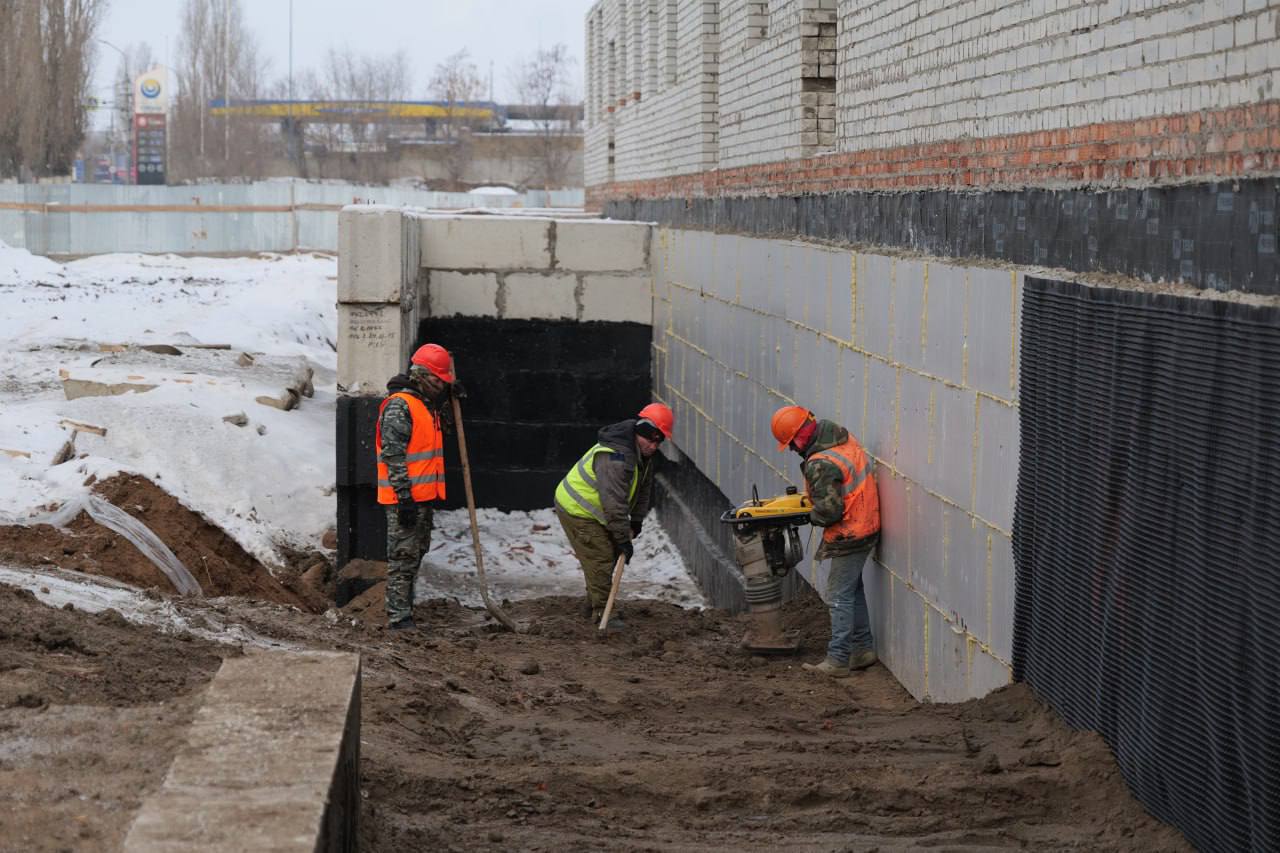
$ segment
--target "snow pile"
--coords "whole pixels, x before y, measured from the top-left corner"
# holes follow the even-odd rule
[[[62,265],[7,247],[0,249],[0,503],[0,523],[27,521],[44,514],[49,505],[81,501],[90,483],[123,471],[144,475],[226,532],[251,554],[269,566],[283,563],[280,545],[317,549],[322,533],[335,522],[336,258],[316,255],[222,259],[122,254],[93,257]],[[581,571],[551,510],[511,514],[480,510],[486,571],[495,596],[515,599],[549,594],[582,595]],[[451,595],[470,605],[480,604],[467,513],[439,512],[434,547],[424,564],[419,594],[428,597]],[[704,603],[668,538],[651,517],[624,580],[623,592],[693,606]],[[314,395],[289,412],[257,402],[265,386],[280,387],[280,366],[288,361],[313,370]],[[152,387],[142,392],[66,399],[63,381]],[[81,430],[75,438],[76,458],[57,466],[49,465],[76,426],[67,420],[106,429],[104,436]],[[180,353],[140,351],[138,345],[172,344]],[[256,356],[238,365],[240,352]],[[230,351],[201,348],[224,344]]]
[[[0,514],[23,517],[45,504],[70,500],[88,490],[84,481],[126,470],[148,477],[226,531],[253,555],[270,564],[280,562],[278,544],[314,547],[335,516],[333,488],[336,351],[336,259],[324,255],[271,256],[249,259],[182,258],[175,256],[108,255],[60,265],[44,260],[27,267],[28,280],[0,283],[0,297],[6,309],[0,316],[0,451],[0,494]],[[162,355],[146,377],[168,381],[145,393],[65,399],[60,376],[91,376],[120,344],[227,345],[236,351],[302,359],[314,370],[315,396],[288,413],[255,401],[262,390],[250,365],[242,382],[220,381],[199,368],[197,347],[165,369]],[[88,456],[51,468],[48,464],[71,433],[64,419],[106,428],[104,437],[80,431],[75,448]],[[242,428],[222,419],[243,413],[247,422]]]
[[[486,576],[492,597],[514,599],[553,595],[584,596],[584,577],[553,510],[508,513],[482,508],[477,513]],[[431,551],[424,559],[415,588],[417,601],[453,596],[466,606],[482,606],[476,575],[474,551],[467,510],[436,512]],[[624,571],[621,592],[623,598],[656,598],[689,607],[706,605],[669,538],[651,515],[636,543],[636,555]]]

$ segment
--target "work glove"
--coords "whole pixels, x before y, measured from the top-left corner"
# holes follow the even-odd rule
[[[459,400],[465,400],[467,397],[467,393],[463,384],[459,381],[456,381],[450,384],[449,389],[452,396]]]
[[[618,551],[625,556],[625,560],[626,564],[629,564],[634,554],[634,547],[632,542],[629,541],[622,543]]]
[[[400,502],[397,506],[396,512],[397,522],[399,526],[402,530],[408,530],[412,529],[416,526],[418,515],[418,509],[414,503],[410,502]]]
[[[632,520],[630,526],[633,539],[640,535],[642,528],[642,521],[636,520]]]

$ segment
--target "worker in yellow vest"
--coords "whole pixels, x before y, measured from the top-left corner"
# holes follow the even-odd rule
[[[556,513],[583,571],[594,622],[601,620],[610,590],[613,566],[621,554],[629,563],[634,553],[633,540],[641,531],[644,518],[650,508],[655,461],[653,457],[661,443],[673,434],[674,418],[670,408],[659,402],[643,407],[637,416],[602,428],[598,434],[598,440],[562,479],[555,492]],[[624,626],[620,616],[611,613],[608,630],[619,630]]]
[[[414,585],[421,559],[429,550],[433,519],[432,502],[445,499],[445,481],[442,412],[455,381],[453,359],[445,348],[430,342],[414,352],[407,374],[398,374],[387,383],[389,393],[380,406],[375,438],[377,458],[377,501],[386,507],[388,574],[386,588],[387,626],[393,630],[415,629],[412,613]]]
[[[801,469],[812,505],[810,522],[823,529],[822,541],[814,560],[830,559],[826,596],[830,614],[831,635],[825,659],[819,664],[803,664],[805,670],[835,678],[846,678],[852,670],[866,669],[877,661],[862,577],[863,568],[880,535],[879,499],[870,458],[848,430],[832,421],[815,419],[813,413],[801,406],[786,406],[776,410],[770,425],[780,452],[790,448],[802,457]]]

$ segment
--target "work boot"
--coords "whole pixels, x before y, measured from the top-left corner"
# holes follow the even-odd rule
[[[829,658],[825,658],[821,663],[815,664],[803,663],[802,668],[803,670],[826,676],[831,678],[840,679],[849,677],[849,664],[840,664]]]
[[[410,630],[415,630],[417,627],[412,617],[407,617],[403,619],[389,624],[387,629],[391,631]]]
[[[618,614],[614,611],[610,616],[605,628],[606,633],[614,633],[625,629],[626,625]],[[603,610],[595,610],[592,614],[591,625],[597,629],[603,616]]]
[[[878,657],[874,649],[866,649],[852,653],[849,666],[850,671],[856,671],[863,670],[873,665],[878,661]]]

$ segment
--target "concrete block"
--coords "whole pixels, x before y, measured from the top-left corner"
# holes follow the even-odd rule
[[[578,315],[576,291],[577,287],[577,275],[570,273],[509,273],[503,277],[499,300],[502,317],[506,319],[576,319]]]
[[[898,577],[894,577],[891,598],[890,623],[888,627],[888,645],[883,658],[888,667],[905,689],[918,699],[923,699],[925,695],[926,622],[928,607],[924,600],[901,581]]]
[[[946,604],[943,594],[946,549],[944,539],[945,530],[944,505],[940,499],[916,485],[911,488],[909,495],[909,566],[907,577],[923,596],[937,605],[945,608]]]
[[[987,578],[992,552],[992,536],[1000,536],[992,528],[970,516],[954,511],[946,517],[947,570],[939,597],[940,607],[952,614],[953,619],[970,633],[986,642],[988,617]]]
[[[421,263],[431,269],[477,270],[526,270],[547,269],[551,267],[551,220],[538,218],[458,215],[425,217],[421,219]]]
[[[895,360],[914,369],[922,369],[924,364],[924,340],[921,335],[925,320],[925,278],[930,266],[925,262],[913,259],[897,258],[894,262],[893,276],[894,280],[892,323],[893,333],[892,352]]]
[[[828,271],[831,279],[830,301],[827,321],[823,327],[823,331],[843,341],[852,343],[853,314],[852,267],[852,253],[848,251],[826,250]]]
[[[1013,309],[1015,289],[1014,274],[1010,270],[969,268],[969,330],[967,339],[968,351],[968,385],[1002,399],[1012,400],[1014,385],[1014,318]]]
[[[935,702],[959,702],[970,698],[968,682],[971,650],[976,649],[976,642],[957,626],[949,621],[937,610],[930,608],[926,615],[928,623],[928,654],[925,678],[925,698]]]
[[[597,220],[557,220],[555,224],[553,253],[556,267],[563,270],[579,272],[644,270],[648,265],[647,250],[652,227],[644,223]]]
[[[969,693],[974,698],[979,698],[993,691],[1008,685],[1013,680],[1011,667],[979,649],[974,649],[970,662],[969,683]]]
[[[942,384],[903,368],[900,372],[901,394],[898,403],[898,444],[896,458],[896,466],[906,477],[927,486],[932,478],[931,473],[936,455],[932,427],[936,412],[936,395]]]
[[[931,438],[934,457],[928,482],[930,488],[966,509],[971,509],[973,466],[973,448],[976,417],[977,396],[975,392],[938,383],[935,388],[933,434]]]
[[[496,273],[463,273],[430,269],[427,273],[428,306],[429,316],[440,317],[460,315],[464,316],[493,317],[498,316],[497,299],[499,285]]]
[[[642,273],[627,275],[588,274],[583,276],[581,321],[633,322],[652,325],[654,304],[651,290],[652,284],[649,274]]]
[[[976,463],[976,484],[974,510],[979,516],[1004,531],[1011,531],[1018,470],[1018,415],[1016,409],[988,398],[978,397],[978,441]]]
[[[124,849],[133,853],[217,850],[334,851],[356,849],[361,805],[359,772],[360,662],[356,654],[310,652],[253,654],[225,660],[211,684],[163,784],[143,804],[125,840]]]
[[[866,380],[870,357],[852,350],[841,349],[841,423],[866,447],[864,399],[867,394]]]
[[[859,253],[855,297],[855,345],[872,353],[888,358],[892,356],[892,331],[893,321],[892,306],[893,258],[884,256]]]
[[[405,219],[402,212],[382,209],[366,211],[349,208],[339,212],[338,242],[339,246],[337,296],[338,302],[400,303],[404,295],[406,242],[405,235]],[[416,273],[407,277],[409,281],[416,280]]]
[[[898,404],[898,369],[871,358],[868,362],[868,376],[869,388],[866,403],[866,435],[863,446],[878,459],[887,464],[895,464],[897,414]]]
[[[337,386],[339,394],[356,395],[381,395],[385,393],[385,383],[392,376],[403,371],[411,354],[409,350],[415,339],[413,312],[402,309],[400,305],[340,304],[338,308],[338,359]]]
[[[864,565],[864,590],[867,600],[871,627],[875,646],[880,654],[885,654],[890,634],[891,612],[892,576],[874,557]]]
[[[878,558],[887,568],[901,576],[906,578],[910,562],[910,497],[908,491],[911,483],[878,464],[874,470],[880,502],[881,520],[881,537],[877,552]]]
[[[1015,601],[1015,566],[1010,538],[998,532],[991,536],[992,552],[990,579],[990,594],[989,633],[986,639],[995,655],[1005,662],[1012,663],[1012,641]]]
[[[965,269],[930,261],[926,313],[925,342],[923,368],[926,373],[959,384],[963,379],[963,369],[965,353],[964,316],[966,293]]]

